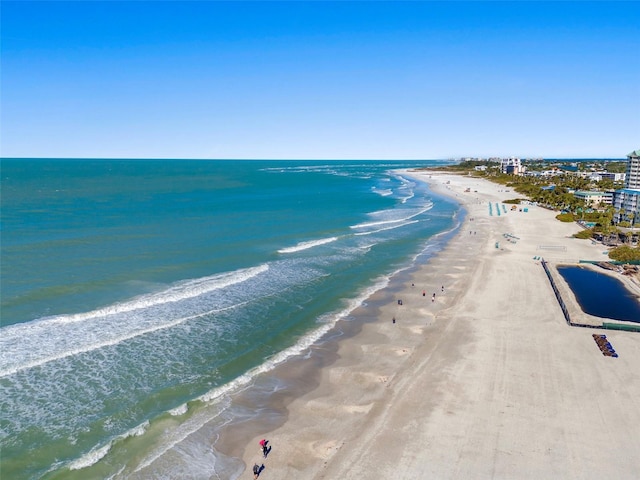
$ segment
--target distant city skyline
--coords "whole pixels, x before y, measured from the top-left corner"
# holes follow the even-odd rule
[[[0,156],[7,157],[280,159],[443,159],[467,157],[621,158],[640,147],[640,22],[640,2],[37,2],[2,1],[1,26]]]

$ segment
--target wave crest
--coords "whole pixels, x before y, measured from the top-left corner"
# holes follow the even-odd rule
[[[268,270],[269,266],[265,264],[259,266],[202,278],[180,282],[160,292],[141,296],[128,301],[85,313],[44,318],[27,323],[11,325],[2,329],[0,337],[0,378],[56,360],[120,343],[135,337],[175,326],[200,316],[234,308],[239,305],[222,306],[205,311],[195,312],[175,318],[151,314],[153,308],[160,308],[167,304],[183,301],[250,280]],[[121,314],[141,310],[135,319],[130,315]]]
[[[298,243],[296,246],[279,249],[278,253],[284,254],[288,253],[292,253],[312,248],[321,245],[333,242],[339,239],[337,237],[329,237],[327,238],[303,242]]]
[[[106,456],[116,442],[121,441],[129,437],[140,436],[144,434],[150,423],[146,420],[144,423],[112,439],[105,445],[95,447],[86,454],[69,464],[69,470],[78,470],[89,467],[99,461]]]

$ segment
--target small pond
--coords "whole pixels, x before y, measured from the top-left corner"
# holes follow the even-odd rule
[[[624,287],[623,283],[617,279],[605,274],[597,272],[587,268],[571,266],[558,266],[558,270],[573,291],[581,307],[585,313],[599,317],[640,323],[640,300]]]

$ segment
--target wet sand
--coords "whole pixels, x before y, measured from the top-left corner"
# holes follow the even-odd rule
[[[525,479],[555,478],[584,479],[607,477],[625,479],[637,478],[640,470],[640,408],[640,333],[568,327],[538,257],[555,264],[585,259],[605,260],[604,247],[570,237],[580,227],[555,221],[555,212],[529,205],[529,212],[508,210],[497,216],[495,203],[519,196],[499,185],[469,177],[413,171],[414,176],[430,183],[434,191],[451,196],[465,205],[467,216],[461,229],[443,251],[408,275],[403,275],[356,313],[365,321],[325,352],[320,363],[293,373],[308,376],[307,387],[281,400],[286,412],[274,428],[257,431],[241,453],[237,446],[231,453],[241,455],[247,467],[241,478],[253,478],[252,464],[265,464],[260,479],[462,478]],[[591,334],[605,332],[620,358],[603,357]],[[269,439],[273,449],[264,460],[257,445],[261,437]]]

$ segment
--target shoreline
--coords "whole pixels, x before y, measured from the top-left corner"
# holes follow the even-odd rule
[[[433,237],[439,239],[431,244],[436,248],[435,254],[428,252],[429,246],[415,256],[413,264],[398,270],[388,277],[386,285],[376,287],[350,314],[338,321],[334,327],[308,348],[308,352],[292,357],[263,376],[257,377],[253,384],[263,390],[260,386],[271,381],[284,386],[268,398],[241,391],[233,395],[234,402],[251,410],[262,411],[259,418],[252,417],[246,422],[235,423],[231,428],[223,428],[213,447],[218,454],[235,464],[240,458],[245,464],[245,470],[240,474],[235,474],[224,468],[223,475],[229,475],[233,479],[246,477],[252,474],[252,464],[246,463],[245,458],[248,452],[258,451],[257,447],[246,444],[246,439],[257,432],[269,432],[283,426],[289,416],[287,408],[290,403],[306,395],[312,394],[320,385],[322,369],[330,367],[338,358],[339,343],[351,341],[361,333],[366,324],[376,322],[384,309],[391,303],[397,303],[398,294],[406,288],[406,281],[423,266],[418,259],[424,255],[426,264],[452,241],[461,225],[454,225],[451,229],[440,232]],[[463,208],[453,195],[440,191],[439,195],[450,198],[460,205],[459,214],[466,215]],[[403,175],[412,176],[409,171],[402,170]],[[255,441],[256,445],[263,435]],[[416,181],[425,182],[421,178]],[[440,308],[438,304],[432,308]]]
[[[467,213],[459,229],[441,251],[394,280],[353,314],[363,320],[339,342],[332,342],[319,364],[291,369],[292,375],[309,375],[305,391],[291,392],[277,402],[285,412],[278,423],[257,433],[245,446],[240,445],[244,432],[219,444],[225,454],[241,457],[247,468],[239,478],[252,478],[251,465],[265,463],[260,478],[354,478],[372,474],[384,478],[432,477],[439,478],[538,478],[542,476],[580,478],[613,473],[625,479],[640,470],[640,460],[632,457],[640,443],[631,426],[640,422],[640,415],[632,409],[640,389],[632,365],[640,363],[640,336],[625,332],[606,332],[622,356],[613,364],[583,338],[591,334],[568,328],[541,265],[534,259],[543,239],[551,238],[561,248],[544,252],[544,257],[565,262],[568,254],[595,258],[602,249],[569,236],[577,227],[556,222],[553,213],[539,208],[490,216],[487,204],[514,197],[499,186],[480,179],[436,172],[403,172],[419,181],[428,182],[432,191],[460,202]],[[634,386],[623,400],[604,391],[596,409],[584,407],[563,416],[560,406],[593,397],[593,385],[575,378],[567,363],[577,358],[588,367],[584,369],[604,379],[613,367],[618,374],[612,387],[617,392],[623,384]],[[567,445],[567,437],[581,439],[600,430],[610,434],[589,448]],[[269,439],[274,451],[264,460],[256,447],[261,437]],[[605,451],[618,461],[594,462]],[[574,381],[569,393],[559,387],[566,378]],[[519,238],[513,243],[504,241],[508,232]],[[609,415],[603,415],[601,407],[611,404]],[[523,439],[521,432],[542,430]],[[624,434],[612,435],[612,427],[619,428]],[[594,422],[588,413],[600,414]]]

